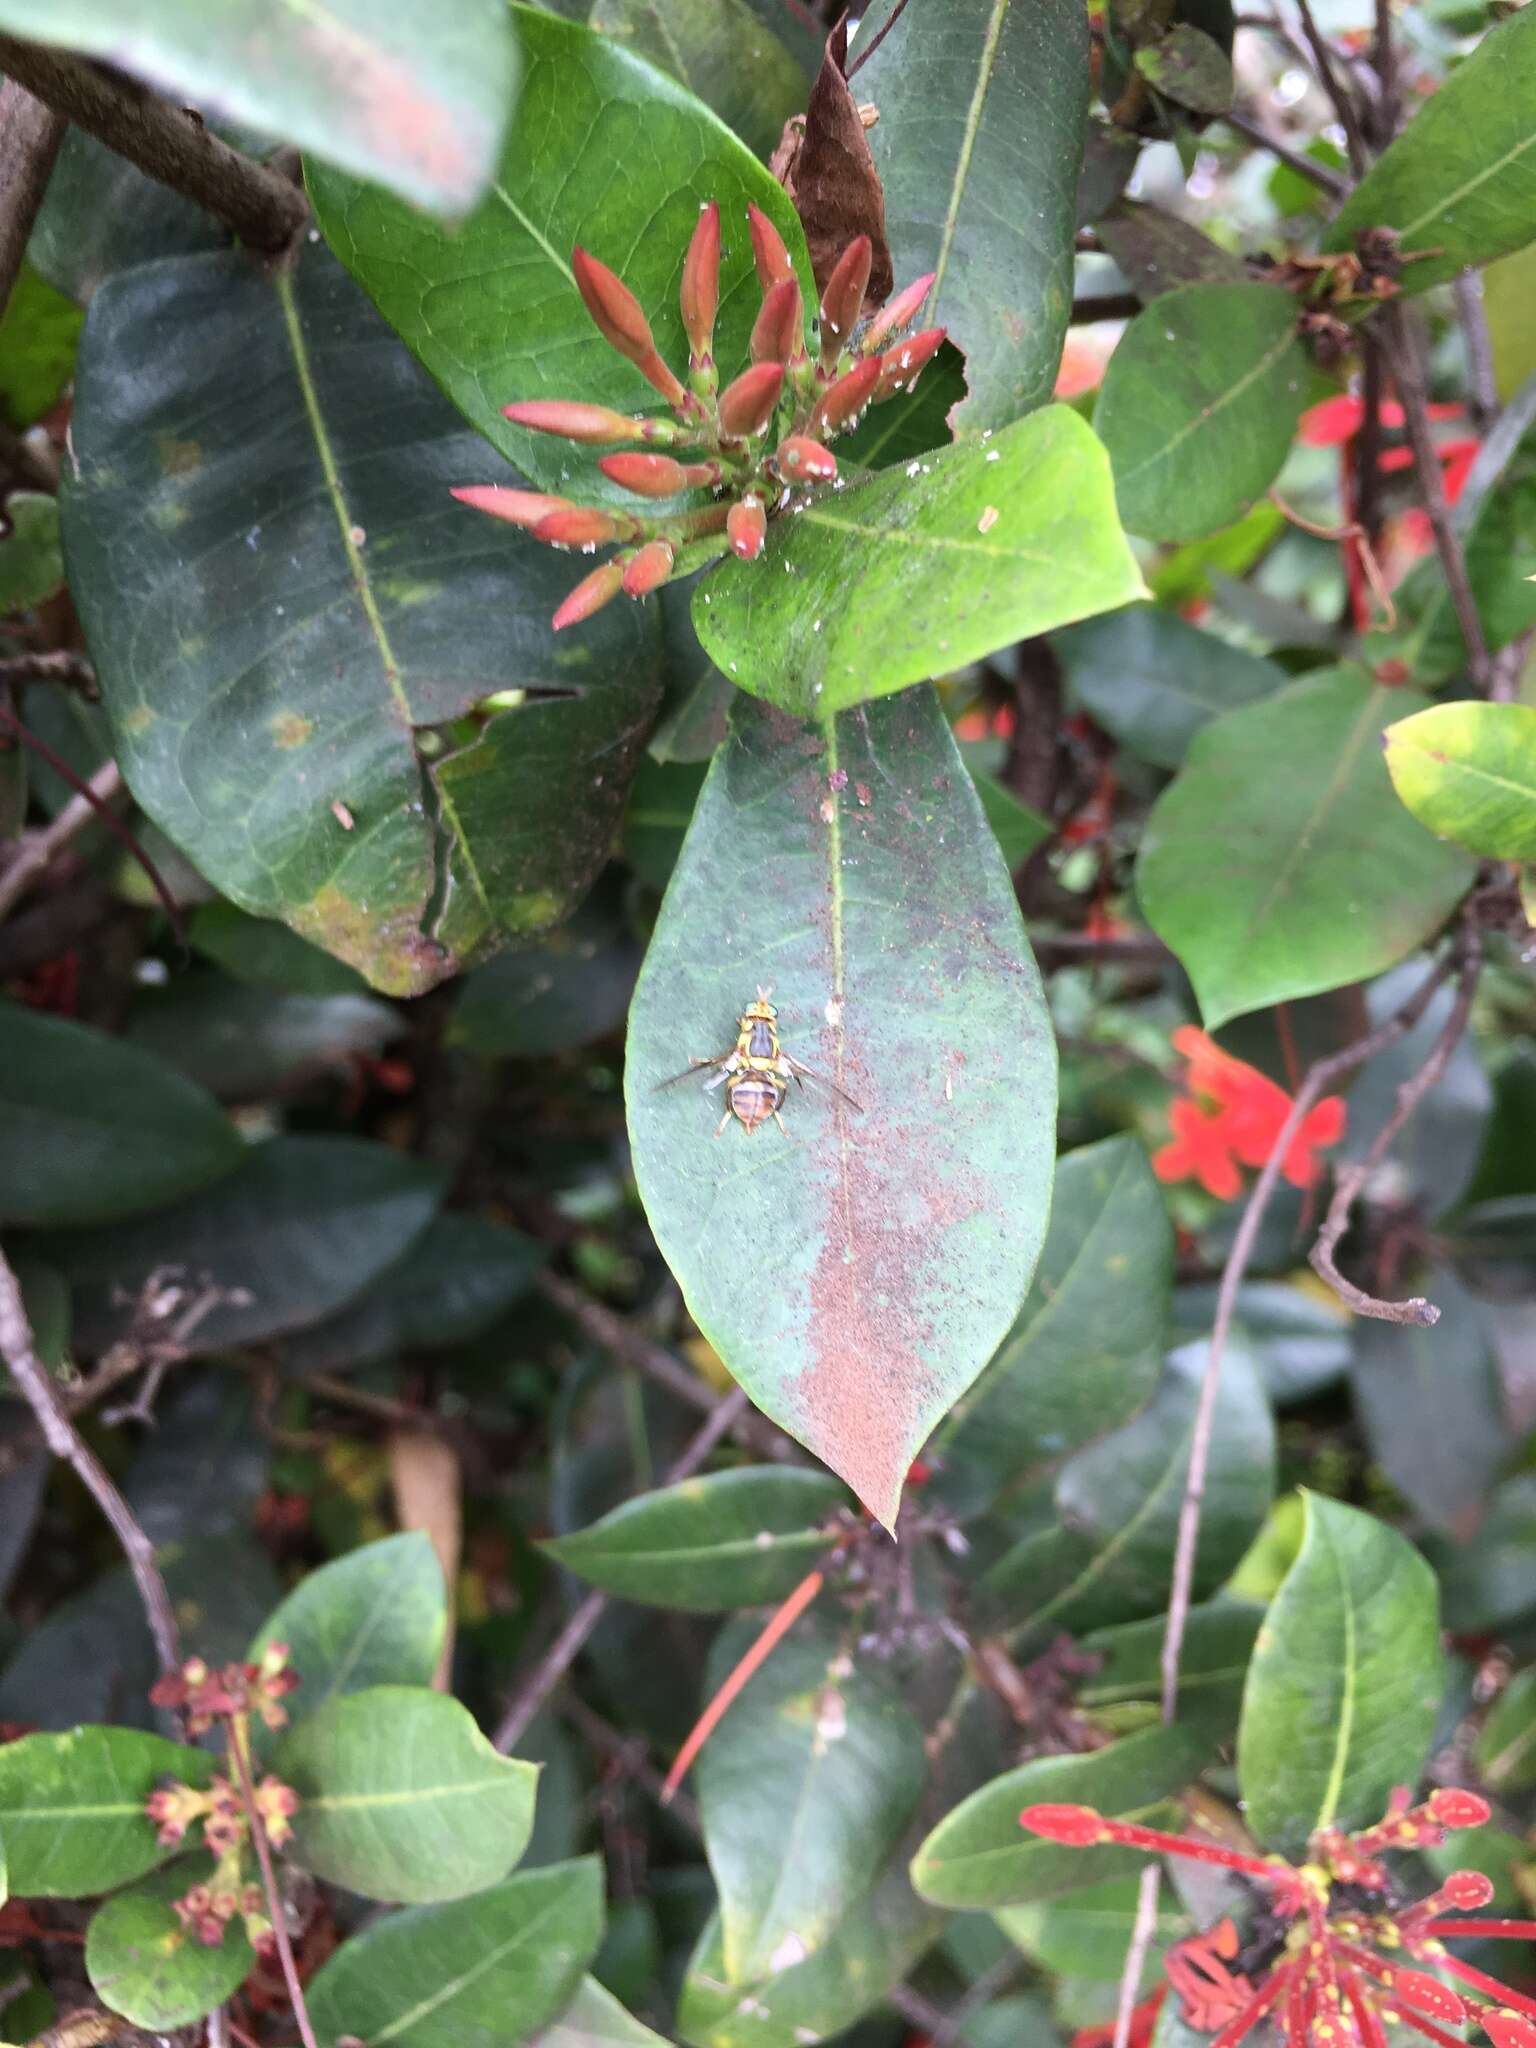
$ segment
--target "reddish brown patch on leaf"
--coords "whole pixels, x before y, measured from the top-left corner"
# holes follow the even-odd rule
[[[770,167],[794,203],[802,221],[818,290],[822,290],[843,251],[860,233],[869,235],[874,253],[863,309],[869,315],[883,304],[893,289],[893,268],[885,231],[883,190],[855,98],[846,81],[847,25],[841,22],[828,39],[821,70],[811,92],[805,115],[789,121]]]

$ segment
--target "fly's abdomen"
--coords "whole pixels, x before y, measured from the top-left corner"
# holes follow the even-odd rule
[[[733,1077],[728,1084],[729,1103],[731,1110],[749,1132],[780,1109],[785,1092],[783,1083],[768,1074],[753,1072]]]

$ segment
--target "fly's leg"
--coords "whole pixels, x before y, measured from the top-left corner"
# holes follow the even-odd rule
[[[723,1134],[731,1120],[734,1111],[728,1106],[718,1125],[715,1130],[714,1135],[717,1140]]]
[[[787,1128],[779,1111],[775,1110],[773,1113],[774,1118],[784,1136],[788,1137]]]

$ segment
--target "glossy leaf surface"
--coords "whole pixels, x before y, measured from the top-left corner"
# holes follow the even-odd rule
[[[1415,817],[1439,838],[1490,859],[1524,861],[1536,860],[1536,707],[1519,703],[1452,702],[1431,706],[1387,727],[1383,735],[1388,769],[1396,792]]]
[[[833,1467],[887,1526],[894,1520],[904,1475],[929,1431],[979,1371],[1019,1309],[1043,1235],[1053,1162],[1054,1049],[1010,883],[936,700],[926,691],[843,715],[821,735],[743,700],[701,796],[632,1004],[625,1081],[636,1176],[655,1235],[702,1331],[755,1401]],[[860,1112],[814,1082],[785,1104],[785,1130],[733,1128],[712,1139],[719,1097],[692,1086],[656,1090],[690,1058],[729,1047],[742,1007],[771,982],[785,1048],[859,1101]],[[721,1248],[772,1242],[775,1286]]]
[[[596,0],[588,19],[591,26],[674,78],[708,106],[759,156],[766,159],[779,142],[786,119],[804,109],[809,81],[796,58],[744,0]]]
[[[160,2032],[180,2027],[202,2018],[237,1990],[252,1968],[256,1957],[239,1915],[225,1927],[221,1943],[209,1946],[188,1938],[171,1905],[195,1883],[206,1882],[214,1867],[212,1857],[199,1854],[153,1874],[107,1900],[92,1917],[86,1935],[85,1962],[91,1985],[107,2006],[140,2027]]]
[[[446,1627],[447,1605],[442,1571],[427,1535],[413,1530],[367,1544],[308,1573],[272,1613],[251,1644],[248,1656],[254,1662],[269,1643],[284,1643],[300,1684],[286,1702],[291,1723],[297,1723],[338,1697],[381,1685],[428,1686],[436,1669]]]
[[[12,1892],[19,1897],[89,1897],[131,1880],[160,1865],[176,1851],[160,1844],[143,1805],[161,1777],[168,1774],[194,1786],[206,1786],[212,1765],[206,1755],[142,1731],[118,1727],[84,1726],[59,1734],[32,1734],[0,1746],[0,1818]]]
[[[567,2008],[536,2036],[531,2048],[664,2048],[665,2039],[632,2015],[604,1985],[591,1975],[583,1978]]]

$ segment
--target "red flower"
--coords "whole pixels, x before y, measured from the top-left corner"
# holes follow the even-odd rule
[[[1173,1140],[1152,1157],[1153,1172],[1165,1183],[1193,1179],[1219,1200],[1233,1200],[1242,1188],[1238,1166],[1262,1167],[1293,1110],[1293,1098],[1258,1070],[1227,1053],[1205,1033],[1192,1026],[1174,1032],[1173,1045],[1189,1060],[1188,1095],[1174,1100],[1168,1113]],[[1284,1178],[1301,1189],[1314,1185],[1322,1170],[1316,1152],[1339,1141],[1345,1130],[1346,1110],[1340,1097],[1326,1097],[1309,1112],[1287,1146],[1280,1166]]]

